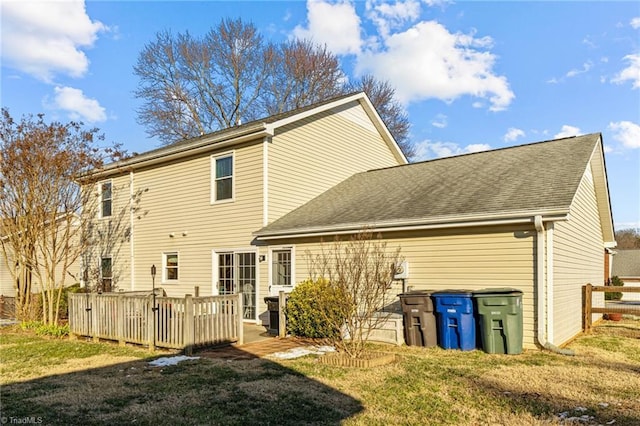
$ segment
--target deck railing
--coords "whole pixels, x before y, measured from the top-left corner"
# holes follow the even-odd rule
[[[97,340],[102,339],[115,340],[122,344],[129,343],[148,345],[151,350],[157,347],[183,349],[189,354],[195,346],[213,345],[236,342],[243,344],[242,303],[242,295],[195,297],[187,294],[184,298],[166,297],[156,297],[152,295],[129,295],[122,293],[108,293],[102,294],[69,294],[69,321],[70,333],[74,336],[87,336]]]

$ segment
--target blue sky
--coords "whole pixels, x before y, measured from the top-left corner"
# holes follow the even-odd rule
[[[367,72],[391,82],[409,114],[412,140],[416,145],[420,160],[502,147],[585,133],[603,132],[611,200],[616,230],[640,226],[640,3],[636,1],[618,2],[532,2],[510,1],[488,2],[451,2],[436,0],[303,1],[179,2],[149,1],[64,1],[54,2],[3,0],[1,22],[2,54],[0,101],[16,117],[26,113],[45,113],[48,119],[79,120],[102,129],[108,141],[122,142],[129,152],[141,152],[157,147],[159,141],[148,138],[143,127],[136,123],[136,109],[141,103],[132,96],[138,82],[132,70],[141,49],[163,29],[202,35],[225,18],[240,18],[254,23],[265,38],[276,41],[302,36],[324,44],[339,57],[349,79]]]

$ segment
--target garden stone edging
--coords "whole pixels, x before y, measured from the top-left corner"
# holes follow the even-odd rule
[[[353,367],[366,368],[382,366],[395,362],[396,358],[395,354],[372,352],[364,354],[364,356],[360,358],[353,358],[347,355],[338,353],[330,354],[326,354],[320,357],[319,358],[319,363],[328,365],[348,367]]]

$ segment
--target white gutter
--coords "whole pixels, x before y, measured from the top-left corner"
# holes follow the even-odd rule
[[[268,240],[294,238],[315,237],[352,234],[360,231],[365,228],[373,232],[393,232],[456,228],[495,225],[528,224],[532,223],[531,216],[508,218],[501,218],[496,215],[493,219],[489,217],[471,221],[453,221],[453,218],[448,221],[436,221],[426,224],[416,222],[415,226],[407,222],[396,225],[398,226],[379,224],[354,224],[348,226],[314,230],[313,229],[301,230],[297,233],[278,234],[274,232],[273,234],[262,235],[255,233],[257,240]],[[567,220],[567,215],[560,212],[555,212],[555,216],[546,216],[544,221],[554,221]]]
[[[130,246],[130,290],[133,291],[135,290],[135,262],[134,239],[134,198],[135,194],[134,189],[134,173],[131,169],[129,173],[130,197],[130,204],[129,208],[130,212],[129,219],[130,217],[130,228],[129,232]]]

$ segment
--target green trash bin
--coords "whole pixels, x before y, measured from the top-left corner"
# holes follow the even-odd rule
[[[523,338],[523,320],[522,291],[512,288],[495,288],[476,291],[472,294],[476,302],[476,310],[478,317],[478,328],[483,350],[488,353],[503,354],[522,354]]]

